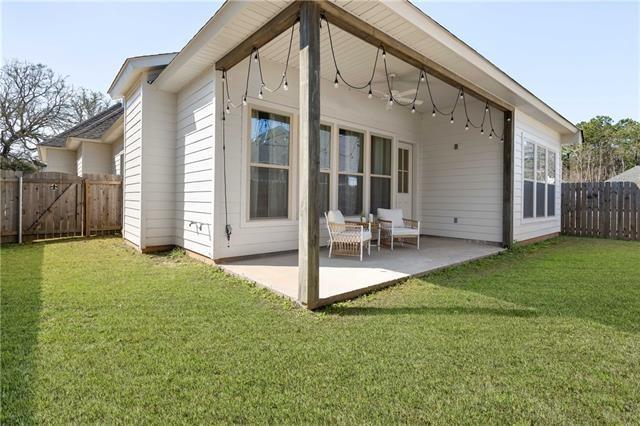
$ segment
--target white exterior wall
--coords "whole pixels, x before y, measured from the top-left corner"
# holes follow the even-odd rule
[[[463,108],[457,108],[453,124],[449,123],[450,118],[438,115],[434,118],[429,114],[425,114],[422,119],[422,134],[423,142],[420,147],[417,163],[418,214],[423,234],[495,242],[502,242],[502,214],[503,144],[499,142],[500,138],[489,139],[490,126],[488,116],[486,120],[485,135],[480,134],[480,129],[464,129],[466,118]],[[468,112],[471,119],[476,125],[482,121],[484,104],[474,100],[468,103]],[[494,128],[498,134],[502,135],[503,123],[503,114],[492,108],[492,116]],[[458,150],[454,149],[454,144],[458,144]]]
[[[124,118],[124,142],[125,162],[124,185],[123,237],[140,248],[142,238],[141,216],[142,182],[142,101],[143,97],[142,88],[139,85],[126,96],[124,102],[125,107]]]
[[[76,174],[76,152],[71,150],[46,147],[46,163],[47,165],[44,171],[49,172],[55,172],[66,173],[74,175]]]
[[[213,70],[208,70],[179,91],[177,98],[177,118],[175,152],[176,191],[175,208],[175,244],[208,257],[213,256],[214,136],[215,122],[214,118],[215,104],[215,74]]]
[[[123,137],[120,137],[113,142],[112,141],[111,148],[111,174],[120,175],[121,173],[121,156],[124,152],[124,148]]]
[[[112,156],[111,158],[112,149],[111,144],[87,142],[82,142],[77,151],[76,163],[77,165],[77,174],[80,176],[85,173],[104,174],[112,174]]]
[[[227,192],[229,221],[234,229],[229,248],[225,236],[225,222],[222,150],[221,135],[221,113],[217,118],[216,140],[215,165],[215,206],[214,259],[296,249],[298,242],[297,200],[298,192],[297,158],[298,104],[298,73],[292,69],[288,77],[289,91],[265,92],[264,100],[257,99],[258,86],[256,73],[252,72],[252,80],[249,90],[249,103],[255,107],[293,115],[292,125],[293,135],[290,159],[289,219],[248,221],[248,159],[249,107],[243,107],[233,110],[227,118],[226,131]],[[407,108],[394,107],[388,111],[383,100],[368,100],[365,93],[347,90],[343,85],[340,89],[335,89],[332,82],[323,80],[321,84],[321,119],[324,124],[332,124],[355,130],[365,131],[365,142],[369,132],[394,137],[392,165],[395,165],[396,141],[417,142],[420,136],[420,121],[417,114],[413,116]],[[240,97],[244,91],[246,72],[246,63],[241,63],[229,73],[229,86],[235,103],[240,104]],[[264,78],[267,84],[274,86],[279,82],[283,66],[264,63],[263,65]],[[325,244],[328,237],[325,230],[324,219],[321,219],[321,243]],[[334,176],[337,180],[337,154],[333,148]],[[368,196],[368,181],[364,178],[365,207]],[[337,195],[334,190],[332,206],[337,209]],[[396,186],[394,173],[392,184],[392,200]],[[218,80],[217,93],[221,93],[221,84]],[[367,147],[365,151],[365,160],[370,155]],[[217,100],[218,109],[223,105]]]
[[[561,204],[561,135],[520,111],[516,110],[515,115],[515,129],[514,142],[515,146],[514,165],[514,241],[522,241],[537,237],[559,232],[561,228],[560,208]],[[555,217],[545,218],[523,218],[523,137],[530,139],[535,143],[556,152],[556,200],[555,204],[556,212]]]
[[[143,104],[142,115],[142,192],[142,216],[143,236],[141,248],[174,244],[175,169],[176,95],[158,90],[146,82],[146,75],[142,83]]]

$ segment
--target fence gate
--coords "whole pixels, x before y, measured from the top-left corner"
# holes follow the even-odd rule
[[[86,236],[118,232],[122,225],[122,181],[119,176],[109,175],[85,175],[81,177],[64,173],[44,172],[22,176],[20,172],[2,171],[0,177],[0,220],[1,242],[15,242],[21,239],[25,241],[77,236]]]
[[[569,235],[632,240],[640,240],[640,190],[635,183],[627,182],[588,182],[584,183],[562,183],[562,233]]]

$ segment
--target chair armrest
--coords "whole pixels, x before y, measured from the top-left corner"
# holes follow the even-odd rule
[[[404,218],[403,219],[403,220],[405,227],[414,228],[414,229],[418,229],[420,225],[420,222],[415,220]]]
[[[345,224],[348,225],[354,225],[362,227],[370,231],[371,229],[371,225],[369,222],[351,221],[345,221]]]
[[[386,229],[390,229],[393,228],[392,221],[380,219],[378,219],[378,221],[380,228]]]

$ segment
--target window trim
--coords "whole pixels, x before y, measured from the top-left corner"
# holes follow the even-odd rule
[[[394,195],[394,178],[393,180],[394,172],[394,137],[390,135],[386,135],[376,132],[369,132],[368,167],[368,174],[367,179],[368,183],[367,188],[367,199],[365,212],[371,212],[371,182],[372,178],[384,178],[389,180],[390,189],[389,192],[389,208],[395,208]],[[372,158],[371,158],[373,151],[372,146],[374,137],[388,140],[390,144],[390,156],[389,160],[390,164],[390,175],[376,174],[372,173]],[[364,170],[367,170],[366,166]]]
[[[367,194],[368,188],[366,175],[368,168],[368,163],[367,159],[368,151],[368,137],[369,133],[367,130],[338,124],[336,126],[336,136],[337,140],[336,145],[336,168],[337,172],[336,177],[336,204],[335,208],[339,210],[339,183],[341,175],[350,176],[357,176],[362,177],[362,211],[367,211]],[[363,137],[362,141],[363,143],[361,151],[362,159],[362,172],[344,172],[340,170],[340,130],[343,130],[361,134]],[[356,216],[351,215],[346,217],[360,217],[360,213]]]
[[[279,226],[296,222],[295,217],[297,199],[295,195],[297,191],[296,179],[293,178],[297,175],[295,156],[297,155],[297,133],[296,135],[297,121],[295,112],[274,108],[270,105],[263,103],[252,102],[242,109],[247,114],[242,123],[245,123],[243,147],[245,151],[244,156],[244,168],[243,172],[245,175],[243,179],[244,188],[242,188],[244,194],[241,198],[244,205],[242,209],[242,226]],[[289,165],[285,166],[272,164],[254,163],[251,158],[251,146],[252,114],[254,110],[281,115],[289,118]],[[251,218],[251,202],[250,198],[251,194],[251,167],[267,168],[284,170],[288,170],[287,216],[274,218]]]
[[[547,168],[549,163],[549,157],[551,153],[555,158],[555,183],[551,184],[555,186],[557,195],[559,179],[558,172],[558,152],[555,150],[529,136],[522,135],[521,161],[522,172],[521,179],[521,219],[523,223],[542,222],[555,220],[559,217],[558,212],[558,202],[555,203],[553,216],[548,214],[548,186],[550,185]],[[537,184],[543,182],[538,182],[537,178],[538,166],[538,148],[545,149],[545,155],[544,182],[545,187],[544,204],[544,216],[536,216],[537,206]],[[525,210],[524,206],[525,202],[524,192],[525,181],[533,182],[533,216],[529,217],[525,217]],[[525,178],[525,143],[529,143],[534,146],[533,159],[534,159],[533,168],[533,179]]]

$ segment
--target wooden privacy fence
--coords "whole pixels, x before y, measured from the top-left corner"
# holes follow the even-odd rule
[[[631,240],[640,240],[640,190],[635,183],[627,182],[589,182],[585,183],[562,183],[562,213],[561,218],[562,233],[569,235]]]
[[[66,237],[100,235],[119,232],[122,226],[122,181],[119,176],[100,174],[86,174],[81,177],[64,173],[46,172],[24,175],[20,172],[8,171],[0,171],[0,238],[2,243]]]

